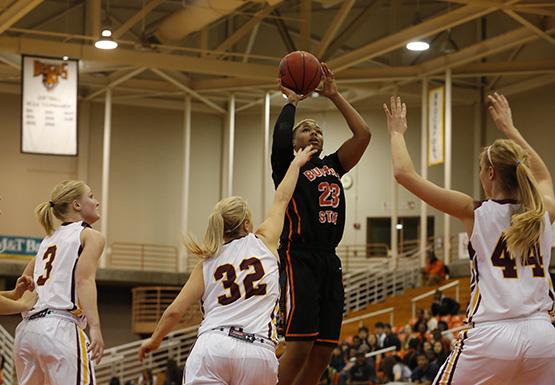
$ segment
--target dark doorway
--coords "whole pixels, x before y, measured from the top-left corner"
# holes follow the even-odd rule
[[[399,227],[398,232],[398,250],[401,254],[405,248],[412,248],[412,245],[418,242],[420,235],[420,217],[398,217],[398,223]],[[387,217],[367,217],[367,244],[386,244],[389,248],[391,241],[391,234],[390,230],[391,222],[391,218]],[[434,234],[434,216],[428,216],[427,223],[427,233],[428,237],[432,237]]]

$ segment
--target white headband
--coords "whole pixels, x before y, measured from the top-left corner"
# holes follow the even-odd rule
[[[493,162],[492,162],[490,150],[491,150],[491,146],[492,145],[488,146],[487,151],[487,156],[489,161],[491,165],[492,166],[493,166]]]

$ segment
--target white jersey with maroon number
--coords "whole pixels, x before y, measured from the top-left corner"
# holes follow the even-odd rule
[[[521,255],[512,255],[507,251],[506,242],[503,236],[503,231],[510,227],[512,214],[517,212],[520,206],[514,202],[489,200],[481,203],[474,211],[474,226],[469,245],[471,261],[471,298],[467,312],[467,322],[476,322],[523,318],[541,313],[545,313],[553,308],[554,300],[553,289],[548,269],[550,263],[552,242],[552,229],[548,213],[546,212],[541,235],[538,243],[529,247],[525,252],[525,263],[521,263]]]
[[[277,258],[255,234],[251,233],[244,237],[233,241],[223,246],[218,255],[203,261],[204,293],[202,299],[204,315],[199,331],[199,335],[207,331],[220,327],[232,326],[242,328],[244,332],[259,335],[276,341],[277,337],[276,328],[276,320],[279,297],[279,274]]]
[[[80,234],[85,227],[90,227],[84,222],[80,221],[62,225],[52,234],[45,237],[41,243],[37,254],[35,258],[34,279],[38,296],[38,300],[32,310],[22,315],[29,316],[46,309],[66,310],[78,317],[83,316],[78,304],[77,291],[75,281],[75,271],[81,247]]]

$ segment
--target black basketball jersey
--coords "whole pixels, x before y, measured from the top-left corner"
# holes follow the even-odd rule
[[[340,163],[337,152],[322,158],[314,157],[302,167],[293,196],[288,206],[285,218],[283,230],[280,241],[280,248],[288,247],[327,250],[333,251],[340,241],[343,235],[345,220],[345,200],[344,191],[340,178],[345,172]],[[273,179],[276,189],[283,178],[294,156],[292,143],[293,135],[292,131],[295,117],[295,106],[288,104],[283,108],[274,128],[272,152],[271,157]]]

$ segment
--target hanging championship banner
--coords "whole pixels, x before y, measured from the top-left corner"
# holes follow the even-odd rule
[[[439,87],[429,91],[428,98],[428,166],[438,165],[444,163],[444,87]]]
[[[25,153],[74,156],[78,154],[77,137],[77,102],[78,80],[78,62],[74,60],[67,60],[30,56],[24,56],[22,62],[22,114],[21,151]]]

